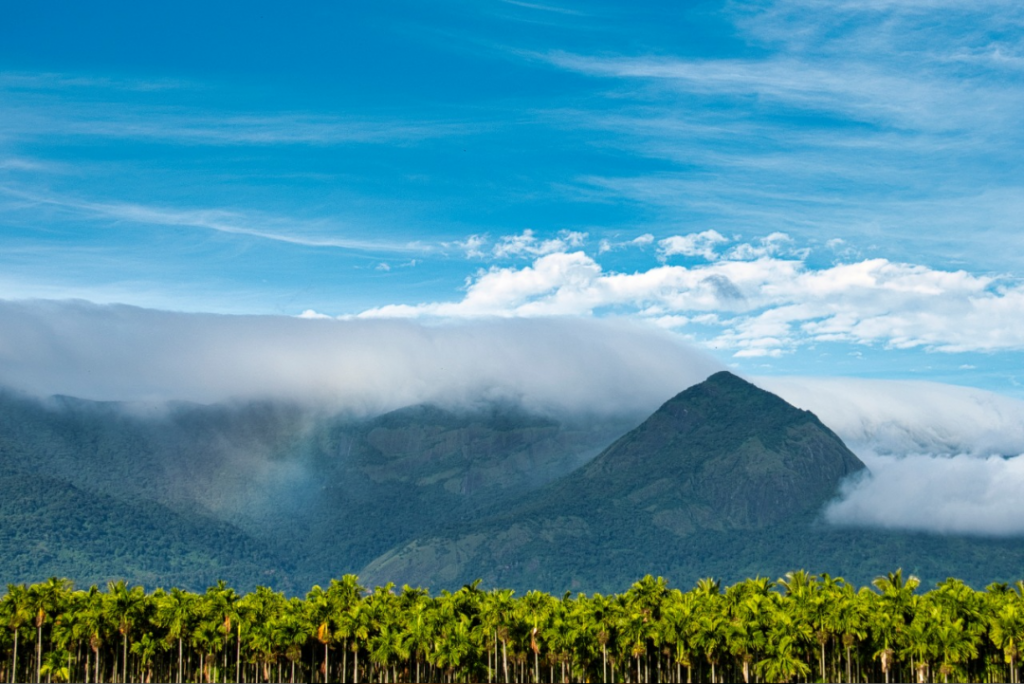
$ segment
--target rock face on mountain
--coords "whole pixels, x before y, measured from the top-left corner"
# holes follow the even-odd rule
[[[825,503],[836,494],[840,480],[863,469],[864,465],[818,418],[727,372],[720,372],[668,401],[638,427],[621,437],[585,466],[530,496],[507,512],[450,536],[417,540],[378,559],[367,568],[368,576],[447,583],[467,575],[479,575],[499,581],[543,572],[542,568],[560,566],[566,558],[602,557],[620,564],[639,558],[650,562],[662,553],[677,559],[711,554],[721,535],[730,534],[732,539],[788,525],[813,523]],[[602,579],[583,570],[571,579],[582,585],[602,584]],[[603,572],[597,564],[582,562],[577,567]]]

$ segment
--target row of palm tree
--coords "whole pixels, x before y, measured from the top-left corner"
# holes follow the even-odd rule
[[[201,593],[158,589],[150,593],[121,581],[75,591],[68,579],[52,578],[36,585],[9,584],[0,604],[0,680],[45,682],[409,682],[557,682],[580,681],[628,682],[951,681],[1018,681],[1018,662],[1024,640],[1024,583],[994,584],[979,592],[951,577],[926,593],[919,593],[919,581],[897,570],[859,589],[839,578],[796,571],[774,582],[758,577],[727,586],[706,578],[689,591],[670,588],[663,579],[646,576],[620,595],[551,595],[533,590],[518,598],[511,589],[481,590],[479,581],[432,598],[426,590],[388,585],[367,591],[353,574],[311,589],[303,600],[262,587],[242,596],[221,581]]]

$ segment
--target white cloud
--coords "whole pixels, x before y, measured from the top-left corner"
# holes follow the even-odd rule
[[[631,247],[636,247],[643,248],[654,243],[655,239],[652,234],[646,233],[630,240],[622,241],[612,241],[608,239],[601,239],[599,243],[599,248],[598,253],[603,254],[613,250]]]
[[[506,258],[514,256],[537,256],[561,252],[582,246],[588,237],[587,233],[563,230],[559,232],[558,237],[545,240],[538,239],[532,229],[525,229],[521,234],[501,237],[492,250],[493,255],[498,258]]]
[[[677,235],[666,238],[659,241],[659,254],[663,259],[675,255],[698,256],[710,261],[715,261],[718,257],[716,250],[717,245],[728,242],[726,238],[714,230],[707,230],[702,232],[681,236]]]
[[[639,414],[649,412],[671,396],[719,369],[719,365],[675,336],[651,326],[628,321],[564,319],[421,323],[391,320],[327,320],[311,310],[298,317],[188,314],[78,302],[0,301],[0,384],[39,395],[62,394],[101,400],[183,400],[213,402],[234,399],[281,399],[357,413],[375,413],[421,402],[468,404],[488,399],[514,400],[533,410]]]
[[[943,533],[1024,536],[1024,497],[1019,496],[1024,484],[1024,455],[1012,458],[992,457],[981,459],[965,456],[943,457],[916,455],[904,457],[879,457],[861,453],[861,457],[870,470],[870,474],[848,483],[843,489],[842,497],[826,509],[825,517],[832,524]]]
[[[623,311],[661,322],[706,313],[717,313],[719,331],[704,341],[734,351],[738,357],[776,356],[806,344],[829,342],[876,344],[897,348],[923,348],[947,352],[1024,349],[1024,286],[1004,284],[992,277],[872,258],[813,270],[803,261],[808,252],[793,249],[787,235],[773,234],[754,243],[737,245],[718,261],[690,267],[666,265],[632,273],[606,272],[595,258],[584,253],[559,251],[536,258],[529,267],[490,267],[469,280],[462,301],[385,306],[362,312],[362,317],[446,317],[588,315],[606,311]],[[783,246],[797,258],[776,256]]]
[[[845,378],[759,378],[754,382],[799,407],[811,410],[858,454],[870,470],[870,475],[856,476],[844,484],[838,498],[824,510],[826,519],[834,524],[946,533],[994,535],[1024,535],[1024,454],[1024,402],[982,390],[927,382],[874,380]]]
[[[755,243],[742,243],[736,246],[729,251],[727,258],[739,260],[752,260],[776,256],[784,252],[786,246],[792,243],[790,236],[780,232],[774,232],[760,239]]]
[[[920,381],[900,381],[845,378],[760,377],[755,379],[756,384],[780,396],[795,406],[812,411],[854,450],[883,456],[915,454],[950,456],[961,454],[979,458],[995,455],[1012,456],[1024,453],[1024,401],[975,388]]]
[[[456,245],[464,250],[467,258],[481,258],[485,256],[483,249],[487,241],[484,236],[474,234],[470,236],[465,240],[460,242],[456,242]]]

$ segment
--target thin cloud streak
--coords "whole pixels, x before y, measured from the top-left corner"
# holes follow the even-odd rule
[[[88,201],[65,197],[45,196],[0,186],[0,192],[19,199],[27,205],[45,205],[80,213],[93,217],[153,225],[192,227],[228,234],[246,236],[301,246],[334,248],[368,252],[384,252],[404,254],[418,254],[437,251],[437,247],[417,241],[401,242],[351,239],[286,232],[290,228],[303,223],[295,220],[249,214],[233,210],[215,209],[182,210],[128,203]],[[326,222],[319,222],[306,228],[322,231]]]

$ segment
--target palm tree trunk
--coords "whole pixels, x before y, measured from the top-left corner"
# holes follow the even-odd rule
[[[123,635],[123,648],[122,671],[122,681],[127,682],[127,631]]]
[[[182,683],[182,640],[179,635],[178,642],[178,672],[177,683],[180,684]]]
[[[12,684],[16,681],[17,661],[18,639],[18,629],[14,629],[14,643],[13,652],[12,669],[10,675],[10,680],[11,684]]]
[[[825,643],[820,641],[820,663],[821,681],[827,681],[825,675]]]
[[[241,622],[239,621],[236,634],[236,673],[235,682],[241,682],[240,673],[240,638]]]
[[[325,683],[329,681],[329,660],[328,645],[325,641],[324,646],[324,681]]]
[[[354,652],[354,684],[358,684],[359,680],[358,665],[358,648]]]
[[[41,660],[41,625],[37,625],[37,657],[36,680],[37,683],[40,682]]]

